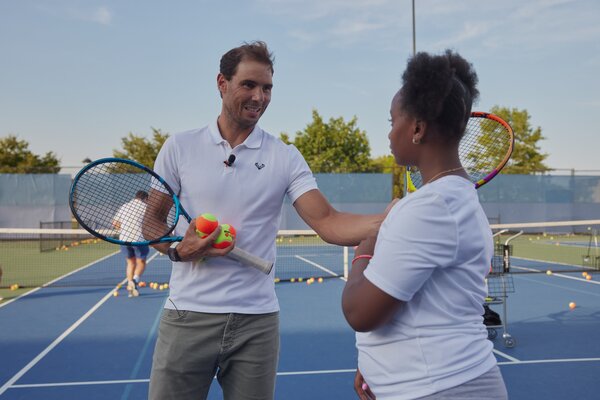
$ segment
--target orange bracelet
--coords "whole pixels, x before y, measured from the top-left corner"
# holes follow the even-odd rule
[[[353,265],[355,261],[357,261],[359,259],[369,259],[369,261],[372,257],[372,255],[362,254],[364,255],[359,255],[353,258],[351,265]]]

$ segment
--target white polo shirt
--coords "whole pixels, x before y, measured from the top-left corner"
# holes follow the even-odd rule
[[[216,122],[205,127],[172,135],[164,144],[156,160],[154,169],[178,194],[182,205],[192,218],[204,213],[213,213],[220,223],[227,223],[233,226],[237,231],[236,246],[268,260],[275,260],[275,240],[279,225],[284,196],[288,196],[292,202],[306,192],[317,188],[316,181],[305,160],[295,147],[284,143],[257,126],[243,143],[232,149],[227,141],[222,138]],[[208,313],[240,313],[257,314],[278,311],[279,307],[274,288],[274,270],[268,275],[227,257],[216,257],[200,263],[186,262],[173,263],[170,285],[170,299],[164,307]],[[188,226],[187,221],[181,217],[174,234],[183,236]],[[232,153],[237,157],[230,168],[223,163]]]
[[[119,222],[120,226],[119,235],[119,240],[126,242],[137,242],[144,241],[142,233],[142,222],[146,207],[146,203],[139,199],[134,199],[120,207],[114,218],[115,221]]]
[[[368,280],[385,292],[405,303],[387,324],[374,331],[356,334],[360,371],[378,399],[402,400],[419,398],[459,385],[477,377],[490,370],[496,363],[482,318],[486,286],[485,282],[493,252],[493,241],[490,228],[472,183],[462,177],[446,176],[426,185],[397,203],[386,217],[380,229],[373,257],[364,273]]]

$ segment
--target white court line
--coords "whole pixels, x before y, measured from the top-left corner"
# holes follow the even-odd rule
[[[568,279],[585,282],[585,283],[596,284],[596,285],[600,284],[600,281],[589,280],[582,278],[569,275],[561,273],[553,273],[549,276],[554,276],[563,278]],[[534,272],[538,272],[543,274],[545,272],[541,272],[537,269],[528,268],[526,267],[516,266],[513,268]],[[576,273],[581,271],[575,271],[572,273]]]
[[[0,395],[4,393],[9,388],[40,361],[44,357],[59,344],[72,332],[90,316],[104,303],[111,297],[113,296],[114,289],[111,289],[102,299],[65,331],[47,347],[1,387],[0,388]]]
[[[4,393],[9,388],[14,387],[13,384],[17,381],[32,368],[52,350],[87,319],[103,304],[111,297],[113,296],[114,289],[111,289],[105,296],[81,317],[73,324],[68,328],[47,347],[2,386],[0,388],[0,395]],[[158,253],[158,252],[149,258],[148,263],[154,259]],[[119,284],[122,284],[127,280],[125,279]]]
[[[49,286],[58,281],[82,270],[90,267],[97,263],[98,263],[119,253],[119,251],[115,251],[117,252],[112,253],[90,263],[59,277],[40,286],[26,292],[4,303],[0,304],[0,308],[28,295],[32,294],[41,289]]]
[[[46,387],[59,387],[72,386],[95,385],[123,384],[140,383],[149,383],[149,379],[136,379],[134,380],[123,380],[101,381],[68,382],[67,382],[32,384],[23,384],[11,386],[11,389],[37,388]],[[278,372],[276,376],[288,376],[311,375],[327,374],[350,373],[356,372],[356,369],[340,369],[338,370],[326,370],[304,371]]]
[[[142,383],[149,383],[149,379],[136,379],[132,380],[95,381],[73,382],[62,382],[52,383],[30,384],[14,385],[10,389],[38,388],[43,387],[57,387],[72,386],[95,385],[123,384]],[[504,362],[498,362],[498,366],[517,365],[521,364],[525,365],[557,363],[590,362],[600,362],[600,358],[581,358],[579,359],[573,358],[571,359],[554,359],[528,360],[522,361],[520,360]],[[277,376],[292,376],[311,375],[330,374],[351,373],[355,373],[356,369],[339,369],[337,370],[326,370],[304,371],[277,372]]]
[[[582,358],[576,359],[556,359],[534,360],[528,360],[512,362],[498,362],[498,365],[504,365],[525,364],[537,364],[560,363],[584,362],[600,362],[600,358]]]
[[[519,362],[521,361],[509,355],[499,351],[500,350],[493,349],[493,352],[498,355],[513,362]]]
[[[295,257],[324,271],[328,273],[333,276],[337,276],[338,274],[324,267],[305,258],[301,256],[297,255]],[[340,277],[341,280],[346,281],[346,280],[344,277]]]

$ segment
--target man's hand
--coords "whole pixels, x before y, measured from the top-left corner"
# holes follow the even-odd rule
[[[177,251],[182,261],[196,261],[205,257],[214,257],[223,256],[230,252],[235,247],[235,238],[232,242],[231,245],[223,249],[217,249],[211,246],[220,234],[221,228],[219,225],[212,233],[205,238],[201,238],[196,234],[195,225],[195,219],[191,221],[182,241],[177,246]]]

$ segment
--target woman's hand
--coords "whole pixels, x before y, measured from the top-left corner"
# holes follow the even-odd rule
[[[358,368],[355,375],[354,384],[354,388],[360,400],[375,400],[376,398],[372,392],[368,385],[365,381],[359,369]]]

